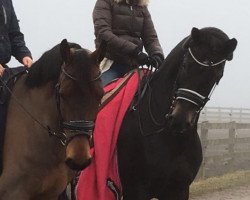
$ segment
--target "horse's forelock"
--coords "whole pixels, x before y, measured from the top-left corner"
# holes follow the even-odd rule
[[[213,37],[219,39],[221,41],[227,41],[229,39],[228,35],[221,30],[217,28],[213,27],[208,27],[206,28],[200,29],[201,32],[205,38],[209,40],[210,39]]]
[[[29,72],[28,74],[25,82],[27,86],[31,88],[38,87],[39,87],[45,84],[50,81],[54,81],[58,80],[61,71],[61,67],[63,63],[63,62],[60,51],[60,44],[58,44],[51,49],[47,51],[35,62],[34,63],[30,69],[29,67]],[[77,49],[81,49],[81,45],[74,43],[69,43],[70,47],[71,48],[77,50]]]
[[[91,78],[91,74],[93,70],[92,71],[93,66],[93,62],[90,56],[92,52],[90,50],[82,48],[83,49],[78,49],[74,51],[74,62],[76,63],[75,65],[72,73],[76,74],[79,80],[85,80],[89,82]]]

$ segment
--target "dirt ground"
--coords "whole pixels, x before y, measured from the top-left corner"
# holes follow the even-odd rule
[[[203,195],[196,197],[191,197],[190,200],[250,200],[250,185],[246,185],[248,186],[244,186],[227,189]]]

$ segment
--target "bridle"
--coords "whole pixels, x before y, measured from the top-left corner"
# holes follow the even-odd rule
[[[57,109],[58,113],[59,127],[59,132],[52,131],[50,127],[48,127],[49,136],[50,135],[54,136],[58,138],[59,138],[63,146],[65,146],[76,136],[87,136],[88,139],[91,139],[92,137],[94,126],[95,125],[94,121],[86,120],[82,119],[78,120],[71,120],[67,122],[65,122],[62,115],[60,105],[61,107],[61,102],[60,89],[61,83],[59,78],[59,82],[55,85],[55,90],[56,96],[55,94]],[[78,79],[72,75],[65,71],[65,63],[62,67],[62,74],[63,74],[67,77],[73,81],[78,81]],[[91,82],[100,79],[101,75],[101,71],[96,78],[91,79]],[[68,130],[69,132],[67,135],[64,131],[64,130]]]
[[[205,105],[210,99],[211,96],[219,82],[219,80],[216,80],[209,94],[210,95],[204,96],[202,95],[196,91],[186,88],[177,88],[176,90],[177,79],[175,82],[175,88],[174,86],[175,92],[173,98],[172,105],[171,105],[169,113],[165,116],[167,117],[169,116],[175,106],[177,100],[183,100],[188,102],[194,105],[198,108],[196,111],[197,115],[198,115]],[[188,49],[188,53],[190,54],[192,58],[197,64],[202,66],[205,67],[217,67],[222,64],[226,62],[226,59],[223,59],[215,63],[213,61],[209,61],[209,64],[199,61],[195,56],[192,51],[190,47]],[[179,75],[178,73],[177,78],[178,80]],[[186,55],[187,54],[184,54],[184,59]]]
[[[225,62],[226,60],[227,59],[223,59],[220,61],[215,63],[212,61],[209,62],[209,64],[205,63],[202,62],[197,59],[192,52],[190,47],[189,46],[188,51],[195,62],[202,66],[207,67],[214,67],[219,65]]]
[[[92,136],[94,125],[95,125],[93,121],[85,120],[73,120],[68,122],[64,122],[61,112],[60,105],[60,101],[61,97],[59,92],[60,86],[60,78],[59,80],[55,87],[56,99],[56,104],[58,112],[59,120],[59,131],[55,131],[50,128],[51,127],[45,125],[32,115],[32,113],[27,110],[22,104],[19,99],[15,96],[9,87],[0,79],[3,84],[11,95],[14,100],[26,114],[30,116],[30,118],[34,121],[43,129],[47,131],[50,136],[54,136],[58,138],[63,146],[67,146],[67,144],[71,141],[73,137],[80,135],[82,135],[87,136],[89,140]],[[61,74],[63,73],[64,75],[74,81],[78,81],[78,79],[73,76],[69,74],[65,71],[64,67],[64,63],[61,68]],[[99,72],[98,76],[90,80],[91,82],[94,81],[99,80],[101,76],[101,72]],[[64,129],[69,130],[70,134],[65,134]]]
[[[196,114],[196,115],[193,120],[195,120],[200,112],[208,101],[209,101],[211,96],[215,89],[218,84],[219,80],[218,81],[217,79],[208,96],[204,96],[199,93],[196,91],[186,88],[178,88],[177,86],[177,82],[180,75],[180,69],[179,71],[176,80],[175,79],[172,101],[172,103],[170,107],[169,111],[165,116],[167,120],[169,116],[170,116],[177,102],[177,100],[183,100],[189,102],[197,107]],[[154,125],[160,127],[159,129],[155,131],[155,133],[159,133],[163,131],[166,127],[166,121],[162,123],[157,122],[157,121],[153,115],[150,104],[151,100],[152,93],[150,85],[150,80],[146,82],[146,87],[149,91],[149,108],[148,106],[149,111],[149,115]],[[190,47],[189,46],[188,51],[188,52],[196,63],[204,67],[217,67],[222,64],[226,61],[226,59],[220,60],[222,61],[216,62],[210,61],[209,64],[199,61],[195,56],[192,51]],[[145,133],[145,131],[143,131],[140,118],[140,113],[139,115],[139,124],[141,133],[145,136],[150,134]],[[188,53],[185,53],[183,57],[183,61],[187,54]],[[139,103],[137,105],[139,108]],[[184,65],[184,62],[181,64]]]

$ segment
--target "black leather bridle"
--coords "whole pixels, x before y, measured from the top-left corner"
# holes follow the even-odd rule
[[[61,85],[59,80],[55,87],[56,95],[55,95],[59,121],[59,132],[55,131],[51,131],[53,130],[48,126],[47,128],[48,128],[49,135],[59,138],[63,146],[65,146],[76,136],[81,136],[79,135],[87,136],[88,139],[91,139],[92,136],[95,123],[92,121],[82,119],[78,120],[71,120],[67,122],[64,121],[61,111],[60,107],[61,103],[61,98],[59,90]],[[62,72],[65,76],[74,81],[78,81],[78,79],[72,75],[66,72],[63,64],[62,68]],[[100,79],[101,73],[102,72],[100,72],[97,77],[96,77],[90,81],[95,81],[99,79]],[[66,135],[65,130],[69,131]]]
[[[216,80],[214,85],[209,95],[208,96],[204,96],[197,92],[193,90],[185,88],[178,88],[177,84],[179,76],[180,76],[180,69],[174,84],[174,88],[173,92],[172,103],[170,107],[169,111],[165,116],[167,120],[169,116],[170,116],[176,104],[177,100],[183,99],[181,100],[183,100],[191,103],[197,107],[196,114],[196,116],[194,116],[194,120],[198,115],[208,101],[209,101],[212,94],[215,88],[218,84],[220,80]],[[167,121],[165,121],[162,123],[157,122],[151,110],[150,101],[151,103],[152,90],[149,84],[151,80],[148,80],[145,86],[144,87],[145,90],[148,89],[150,93],[149,98],[149,105],[148,109],[149,111],[149,115],[154,125],[160,127],[158,130],[154,131],[154,133],[159,133],[163,131],[166,127]],[[188,53],[189,53],[194,61],[198,64],[204,67],[217,67],[222,64],[226,62],[226,59],[222,59],[221,61],[215,63],[211,61],[208,63],[202,62],[197,59],[192,52],[191,48],[189,47],[187,52],[184,54],[183,59],[184,60]],[[150,135],[152,133],[145,133],[145,131],[143,131],[140,118],[140,113],[139,116],[139,124],[142,135],[147,136],[145,135]],[[139,107],[139,103],[137,103],[136,107]],[[133,110],[136,110],[135,106],[133,106]],[[182,65],[185,65],[183,61]],[[145,92],[144,90],[143,95]]]
[[[213,87],[208,96],[204,96],[199,93],[196,91],[186,88],[179,88],[177,89],[175,98],[176,100],[181,99],[185,101],[187,101],[193,104],[199,108],[199,112],[201,110],[210,99],[211,96],[215,88],[218,84],[219,80],[216,80]],[[188,51],[189,55],[190,54],[192,58],[197,64],[202,66],[205,67],[217,67],[222,64],[226,62],[226,59],[222,59],[221,61],[215,63],[212,61],[210,61],[207,63],[202,62],[197,59],[192,52],[191,48],[189,46]]]
[[[209,94],[210,95],[204,96],[202,95],[196,91],[186,88],[177,88],[177,83],[179,76],[179,74],[178,73],[174,88],[174,94],[172,104],[170,108],[170,110],[168,114],[166,114],[166,119],[170,115],[174,108],[177,101],[178,100],[183,100],[188,102],[196,106],[197,108],[196,113],[198,114],[193,118],[196,118],[205,105],[210,99],[211,96],[219,82],[219,79],[215,81],[215,82]],[[205,67],[217,67],[226,62],[226,59],[222,59],[221,61],[215,63],[212,61],[207,62],[209,63],[202,62],[197,59],[192,52],[191,48],[189,46],[188,51],[189,55],[190,54],[192,58],[197,64],[202,66]],[[184,59],[187,54],[184,54]],[[183,65],[185,65],[184,63],[183,61]]]
[[[48,132],[50,136],[54,136],[60,139],[61,145],[66,146],[73,137],[80,135],[84,135],[88,137],[90,139],[92,136],[93,131],[94,127],[94,121],[82,120],[77,120],[66,122],[64,122],[61,112],[60,105],[60,99],[61,97],[59,93],[60,85],[60,81],[56,84],[55,89],[56,97],[56,101],[59,119],[59,131],[55,131],[50,128],[50,127],[45,125],[41,122],[30,112],[24,107],[20,101],[13,93],[9,87],[0,78],[0,80],[3,84],[11,95],[14,100],[26,114],[30,116],[30,118],[36,122],[40,127],[44,129]],[[69,78],[74,81],[78,81],[78,79],[71,75],[66,72],[63,65],[61,68],[61,72]],[[96,77],[89,81],[94,81],[99,80],[101,76],[101,72],[100,72],[97,77]],[[69,130],[69,133],[65,134],[64,130]]]

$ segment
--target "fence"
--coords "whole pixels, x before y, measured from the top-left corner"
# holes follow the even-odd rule
[[[199,120],[201,122],[206,121],[219,123],[220,122],[221,123],[234,121],[240,123],[250,123],[250,109],[244,108],[218,107],[204,107],[204,108],[201,112]]]
[[[250,167],[250,123],[238,123],[234,122],[224,123],[216,123],[204,122],[199,124],[199,132],[202,144],[203,151],[203,155],[204,159],[197,178],[205,178],[211,176],[218,175],[241,168]],[[223,129],[224,133],[221,133]]]

